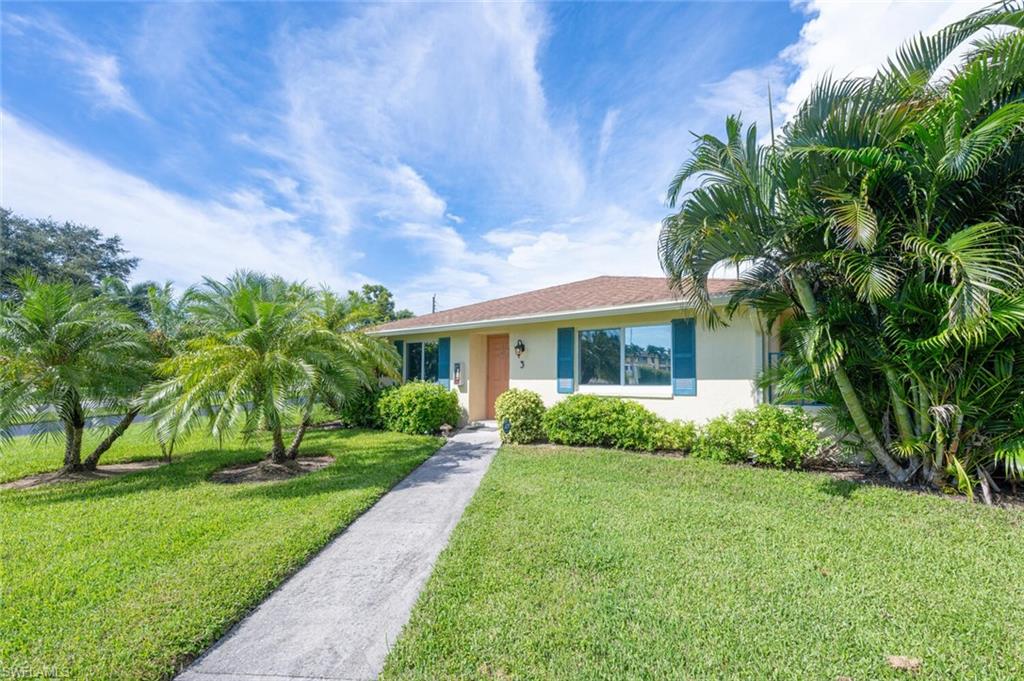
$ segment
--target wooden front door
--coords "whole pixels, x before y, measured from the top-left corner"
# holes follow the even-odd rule
[[[486,419],[495,419],[495,411],[494,407],[495,401],[499,395],[508,389],[509,383],[509,335],[493,335],[487,337],[487,391],[486,402],[487,406]]]

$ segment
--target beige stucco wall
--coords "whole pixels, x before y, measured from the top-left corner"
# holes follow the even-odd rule
[[[722,413],[755,405],[762,399],[755,381],[763,366],[765,349],[759,328],[752,318],[736,317],[730,325],[712,330],[699,322],[696,328],[697,396],[672,396],[670,386],[576,386],[577,392],[614,395],[635,400],[659,415],[671,419],[702,422]],[[397,335],[389,337],[407,342],[430,340],[446,336],[451,338],[451,361],[462,365],[462,383],[454,386],[465,414],[471,420],[483,419],[486,411],[486,335],[508,334],[511,347],[521,339],[527,348],[521,364],[510,347],[509,386],[536,391],[549,406],[568,395],[557,393],[556,380],[557,328],[572,326],[577,344],[579,330],[664,323],[683,316],[677,311],[597,317],[450,332]],[[577,347],[574,352],[577,382],[579,354]]]

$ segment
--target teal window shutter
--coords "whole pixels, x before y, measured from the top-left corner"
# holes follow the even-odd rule
[[[437,382],[447,388],[450,388],[450,360],[451,356],[450,349],[450,337],[438,338],[438,377]]]
[[[574,393],[574,360],[573,353],[574,331],[573,327],[557,329],[557,393]]]
[[[689,396],[697,395],[695,318],[672,320],[672,395]]]
[[[405,365],[404,340],[394,340],[394,346],[396,350],[400,357],[400,364],[399,373],[404,381],[405,375]]]

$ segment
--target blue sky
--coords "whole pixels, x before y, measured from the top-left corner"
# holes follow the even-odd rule
[[[904,38],[961,16],[983,3],[799,3],[516,4],[73,4],[5,2],[2,6],[2,143],[0,203],[28,216],[76,220],[121,236],[129,250],[142,259],[136,278],[171,279],[182,286],[244,266],[342,289],[373,281],[393,288],[400,304],[423,313],[435,293],[444,308],[598,274],[659,274],[655,248],[659,221],[666,213],[664,189],[692,143],[690,132],[719,132],[728,112],[767,124],[767,87],[775,93],[777,122],[789,115],[816,78],[825,73],[870,73]]]

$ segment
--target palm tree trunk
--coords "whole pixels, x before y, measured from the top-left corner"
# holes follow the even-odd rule
[[[293,439],[287,451],[287,458],[293,460],[297,458],[299,448],[305,433],[310,423],[310,419],[308,415],[304,415],[302,420],[297,429]]]
[[[884,366],[884,373],[889,388],[894,411],[901,440],[905,443],[912,441],[915,435],[913,423],[907,402],[901,389],[895,370],[889,366]]]
[[[102,440],[84,462],[84,468],[88,470],[94,470],[100,458],[110,447],[125,431],[133,421],[138,414],[140,410],[139,408],[132,408],[125,415],[103,441]]]
[[[165,442],[162,440],[159,442],[161,450],[166,462],[169,463],[171,462],[176,439],[172,437],[169,442]]]
[[[882,464],[892,479],[898,482],[906,482],[907,473],[886,450],[874,431],[869,419],[844,367],[840,365],[832,372],[848,411],[863,441],[877,461]],[[800,275],[794,275],[792,280],[800,303],[809,318],[814,319],[817,314],[817,305],[810,285]]]
[[[63,472],[82,471],[81,450],[85,419],[80,400],[75,392],[71,391],[65,397],[66,401],[63,405],[66,407],[64,424],[65,436],[65,451]]]
[[[84,426],[76,423],[70,420],[64,421],[65,439],[65,449],[63,471],[68,472],[78,471],[82,469],[81,456],[81,448]]]
[[[273,443],[271,451],[269,453],[268,458],[274,463],[285,463],[287,459],[287,453],[284,445],[281,427],[276,423],[272,430]]]

